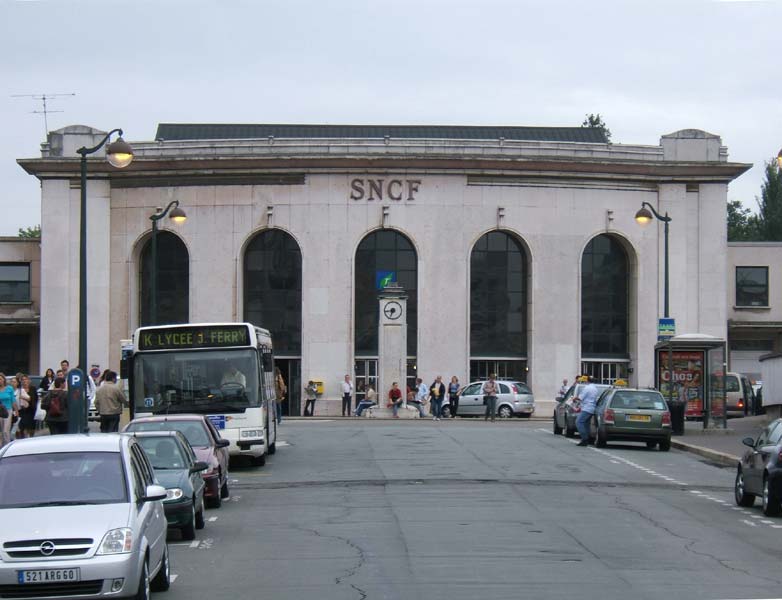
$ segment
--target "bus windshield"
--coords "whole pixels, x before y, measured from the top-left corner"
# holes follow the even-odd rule
[[[262,403],[259,395],[257,355],[254,349],[206,350],[138,353],[134,356],[134,383],[133,400],[135,413],[197,413],[201,414],[220,413],[242,413],[249,407],[258,407]]]

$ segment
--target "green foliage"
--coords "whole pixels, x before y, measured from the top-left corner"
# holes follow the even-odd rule
[[[727,208],[727,235],[728,241],[758,241],[759,237],[758,224],[758,219],[756,215],[752,214],[750,209],[744,208],[740,200],[728,201]]]
[[[18,237],[23,238],[41,238],[41,225],[37,225],[33,227],[21,228],[18,229]]]
[[[756,199],[758,206],[758,212],[757,219],[758,223],[759,239],[763,241],[782,241],[782,171],[777,167],[777,160],[773,159],[765,165],[765,175],[766,179],[761,188],[761,197]]]
[[[608,142],[610,142],[611,138],[611,132],[606,125],[602,118],[600,114],[591,114],[586,115],[581,127],[590,127],[597,128],[602,130]]]

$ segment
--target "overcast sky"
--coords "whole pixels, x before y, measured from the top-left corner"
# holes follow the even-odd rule
[[[779,51],[782,28],[782,0],[572,0],[0,0],[0,67],[2,132],[0,136],[0,235],[16,235],[18,228],[40,223],[39,182],[16,165],[16,158],[39,156],[45,130],[40,100],[11,95],[76,93],[50,101],[49,130],[80,123],[101,129],[124,128],[126,140],[152,140],[158,122],[175,122],[578,126],[587,113],[601,113],[617,143],[658,145],[661,134],[692,127],[720,135],[732,161],[754,163],[755,167],[730,185],[729,196],[755,209],[763,177],[763,165],[782,147],[782,55]]]

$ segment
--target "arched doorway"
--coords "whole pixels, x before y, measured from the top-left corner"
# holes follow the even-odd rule
[[[159,231],[157,235],[157,324],[187,323],[189,319],[189,253],[183,241],[176,235],[168,231]],[[150,312],[151,302],[150,277],[152,265],[151,248],[151,240],[147,240],[141,252],[139,279],[140,300],[139,305],[140,309],[139,320],[141,326],[152,325]]]
[[[527,365],[528,331],[527,316],[528,262],[526,252],[517,238],[504,231],[492,231],[483,235],[474,245],[470,259],[470,381],[486,379],[491,372],[503,379],[527,380]]]
[[[281,229],[269,229],[256,234],[247,245],[244,254],[243,275],[244,289],[243,316],[244,320],[269,330],[273,338],[276,366],[280,368],[288,390],[287,397],[282,406],[282,414],[301,415],[301,356],[302,256],[298,243],[291,235]]]

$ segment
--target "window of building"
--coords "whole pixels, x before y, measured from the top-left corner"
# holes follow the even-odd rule
[[[736,307],[765,307],[769,305],[768,284],[768,267],[758,267],[740,266],[736,268]]]
[[[765,352],[772,352],[774,349],[774,343],[773,339],[735,339],[731,338],[729,344],[731,351],[742,351]]]
[[[0,372],[5,373],[8,377],[19,372],[25,373],[29,373],[30,338],[30,334],[0,334]]]
[[[485,359],[497,357],[525,359],[527,351],[527,257],[519,241],[507,233],[500,231],[492,231],[482,236],[476,243],[471,253],[470,272],[470,349],[471,359]]]
[[[355,255],[355,329],[354,336],[356,358],[378,357],[379,295],[385,283],[395,280],[407,293],[407,349],[408,357],[415,357],[417,348],[417,254],[410,240],[402,234],[393,230],[382,230],[368,234],[360,243]]]
[[[30,267],[29,263],[0,263],[0,303],[31,302]]]
[[[592,239],[586,247],[582,256],[581,341],[582,358],[628,358],[628,308],[629,276],[628,261],[626,253],[618,241],[609,235],[599,235]]]
[[[302,258],[301,251],[295,239],[288,233],[278,229],[270,229],[257,234],[248,245],[244,257],[244,320],[269,330],[274,340],[275,352],[278,356],[297,356],[301,355]]]
[[[185,323],[189,322],[189,256],[186,246],[178,236],[168,231],[157,232],[157,324]],[[141,293],[140,304],[140,321],[142,326],[152,324],[150,311],[151,301],[150,279],[151,267],[151,241],[147,241],[141,253],[140,288]]]

